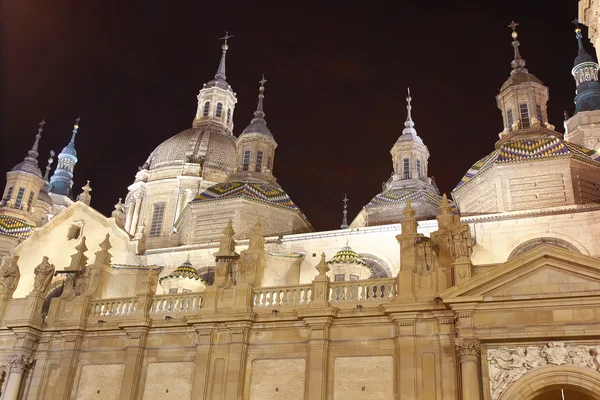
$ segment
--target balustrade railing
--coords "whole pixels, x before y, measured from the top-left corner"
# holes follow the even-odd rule
[[[171,294],[165,295],[157,295],[153,297],[150,311],[150,315],[170,312],[175,313],[184,313],[197,311],[203,306],[203,296],[199,293],[190,293],[186,294],[173,295]]]
[[[296,308],[308,306],[312,300],[313,296],[313,289],[312,285],[296,285],[293,286],[269,287],[254,289],[253,294],[253,303],[254,307],[294,307]]]
[[[397,293],[396,278],[386,278],[384,279],[375,279],[355,281],[350,281],[334,282],[330,283],[329,294],[329,303],[356,302],[368,303],[375,302],[391,301],[393,297],[396,297]]]
[[[133,315],[137,310],[137,296],[132,298],[120,298],[97,300],[91,301],[89,315],[90,317],[103,316],[124,316]]]

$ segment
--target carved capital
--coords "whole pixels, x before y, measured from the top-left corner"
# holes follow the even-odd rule
[[[10,367],[10,371],[22,374],[33,365],[34,361],[33,357],[26,355],[20,354],[11,357],[8,361]]]
[[[478,339],[472,338],[457,338],[455,341],[456,348],[459,358],[461,362],[472,361],[478,361],[480,353],[480,343]]]

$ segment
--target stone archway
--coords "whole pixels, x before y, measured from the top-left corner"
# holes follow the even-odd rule
[[[576,393],[579,398],[574,400],[600,399],[600,373],[594,370],[579,367],[562,365],[563,366],[551,366],[541,367],[526,374],[519,380],[509,387],[502,395],[499,400],[541,400],[552,399],[552,393],[560,393],[560,389],[565,389],[567,392]],[[555,400],[561,400],[560,397]],[[565,400],[569,400],[565,396]]]

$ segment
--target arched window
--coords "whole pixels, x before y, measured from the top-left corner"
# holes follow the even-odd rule
[[[231,110],[229,107],[227,110],[227,123],[229,124],[231,120]]]
[[[255,172],[262,172],[263,155],[263,151],[258,151],[256,157]]]
[[[208,117],[209,113],[210,106],[210,102],[208,101],[204,103],[203,113],[202,116],[204,117]]]
[[[217,103],[215,115],[217,118],[221,118],[222,117],[223,105],[222,103]]]
[[[572,252],[580,254],[580,251],[572,244],[564,240],[559,238],[547,237],[542,237],[527,241],[523,243],[514,249],[511,253],[508,258],[509,260],[517,256],[527,252],[533,249],[542,245],[548,245],[568,250]]]
[[[246,150],[244,151],[243,162],[242,171],[247,171],[249,170],[249,166],[251,155],[251,150]]]

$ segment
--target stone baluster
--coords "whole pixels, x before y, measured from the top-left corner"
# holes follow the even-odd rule
[[[481,389],[479,372],[480,350],[480,343],[478,339],[472,338],[457,338],[455,343],[461,370],[462,400],[481,400]]]

